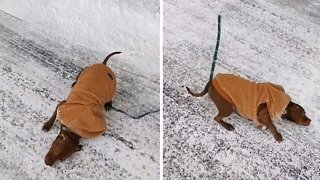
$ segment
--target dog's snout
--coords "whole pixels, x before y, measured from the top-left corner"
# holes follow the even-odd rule
[[[305,116],[303,125],[307,125],[306,126],[310,125],[311,121],[312,120],[307,117],[306,118]]]
[[[46,165],[51,166],[53,165],[55,161],[51,154],[49,153],[48,153],[45,158],[45,163]]]

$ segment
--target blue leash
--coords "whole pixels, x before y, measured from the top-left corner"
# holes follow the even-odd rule
[[[221,22],[221,15],[218,15],[218,32],[216,45],[214,54],[213,59],[211,70],[209,80],[210,81],[211,81],[213,76],[216,60],[217,62],[217,57],[218,51],[220,40]]]

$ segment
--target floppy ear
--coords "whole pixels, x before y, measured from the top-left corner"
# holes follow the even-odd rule
[[[80,151],[82,149],[83,145],[79,145],[76,147],[76,151]]]

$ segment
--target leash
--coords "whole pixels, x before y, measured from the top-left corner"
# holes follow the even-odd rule
[[[221,15],[218,15],[218,31],[217,40],[215,48],[215,52],[214,53],[212,65],[210,74],[209,81],[211,81],[213,76],[215,66],[216,60],[217,62],[217,57],[218,51],[220,40],[221,22]]]
[[[109,108],[115,111],[119,112],[128,116],[134,119],[139,119],[149,114],[158,112],[161,110],[156,110],[149,112],[143,114],[138,116],[132,116],[126,112],[120,109],[113,106],[112,106]]]

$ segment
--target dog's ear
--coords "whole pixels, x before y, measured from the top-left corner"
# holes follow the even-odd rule
[[[79,145],[76,147],[76,151],[80,151],[82,149],[83,145]]]

